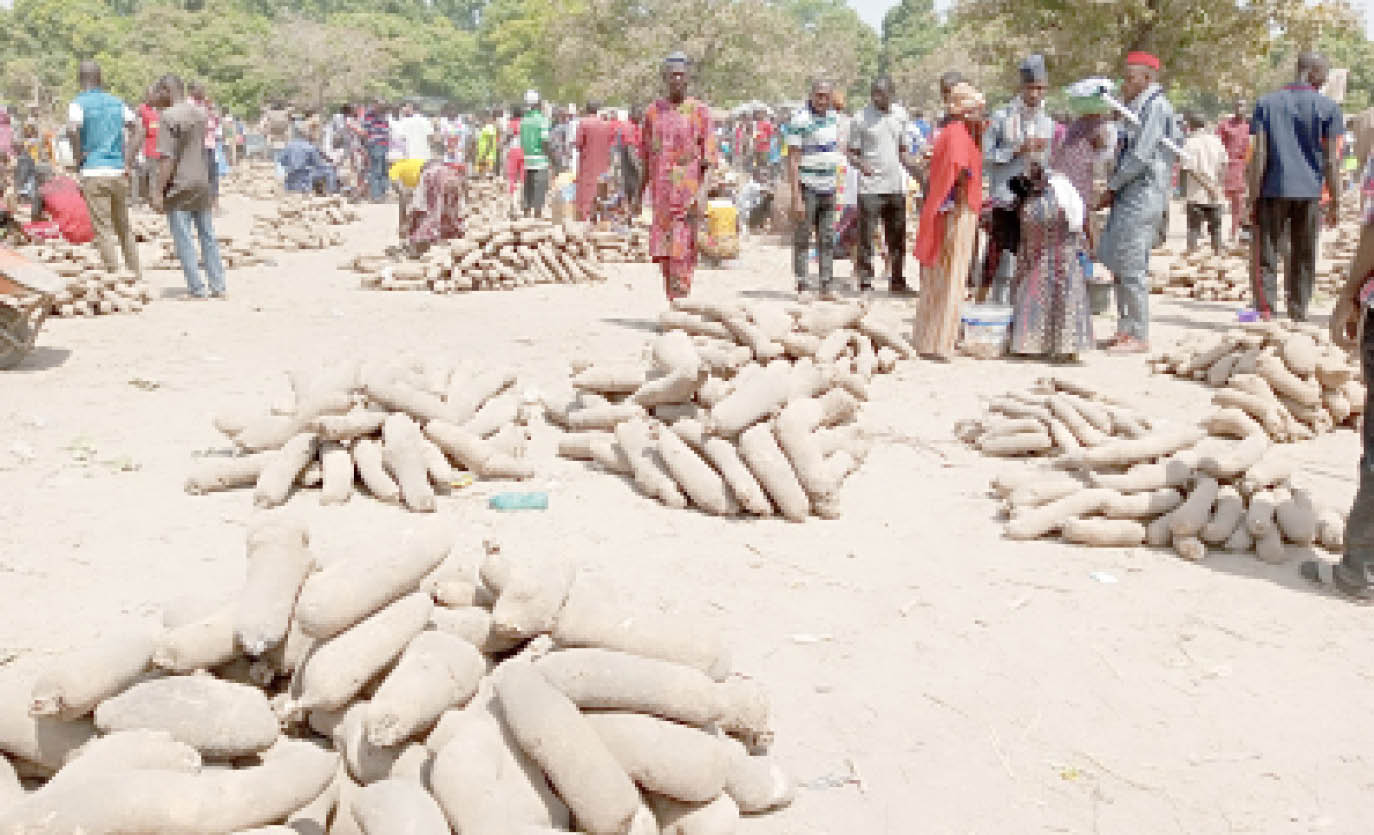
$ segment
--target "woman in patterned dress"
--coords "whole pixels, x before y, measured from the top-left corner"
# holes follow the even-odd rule
[[[644,187],[650,190],[653,209],[653,219],[650,235],[650,254],[662,271],[667,296],[669,300],[689,296],[697,257],[697,232],[705,210],[709,171],[716,163],[716,146],[709,109],[705,102],[686,95],[690,61],[680,51],[669,56],[662,69],[668,96],[654,102],[645,113],[641,137],[644,159]],[[633,214],[639,214],[638,203]]]
[[[929,191],[921,215],[914,255],[923,267],[919,300],[913,324],[913,345],[920,354],[940,359],[951,357],[958,331],[960,306],[965,297],[966,281],[982,199],[982,156],[977,137],[981,124],[984,101],[980,92],[962,81],[950,91],[947,110],[952,118],[935,142],[929,167]]]
[[[1022,233],[1016,263],[1011,350],[1015,354],[1047,356],[1055,360],[1069,360],[1093,347],[1091,311],[1080,253],[1085,216],[1085,203],[1076,186],[1061,173],[1047,173],[1043,165],[1033,161],[1029,166],[1027,180],[1028,191],[1021,208]]]

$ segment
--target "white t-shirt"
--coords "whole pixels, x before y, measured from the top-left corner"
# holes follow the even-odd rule
[[[419,114],[413,114],[399,119],[395,126],[403,141],[406,159],[415,159],[427,161],[431,158],[430,143],[430,138],[435,131],[432,122],[429,118]]]
[[[105,166],[83,167],[80,172],[82,176],[100,177],[105,176],[121,176],[124,172],[123,165],[116,167]],[[84,111],[79,103],[73,101],[69,104],[68,113],[68,123],[79,128],[84,122]],[[125,125],[133,124],[137,121],[137,117],[127,104],[124,108],[123,120]]]

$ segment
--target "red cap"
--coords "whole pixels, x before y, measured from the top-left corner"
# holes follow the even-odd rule
[[[1147,52],[1141,51],[1129,52],[1126,58],[1126,65],[1136,65],[1148,67],[1156,71],[1160,70],[1162,64],[1157,57]]]

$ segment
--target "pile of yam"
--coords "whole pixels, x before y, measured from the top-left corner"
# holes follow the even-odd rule
[[[451,547],[452,538],[431,529],[397,542],[394,550],[317,560],[305,528],[296,520],[268,514],[247,533],[247,573],[241,589],[223,603],[163,616],[163,625],[122,628],[58,657],[30,676],[8,671],[0,681],[0,832],[69,833],[390,833],[486,835],[563,832],[621,835],[736,833],[742,818],[787,805],[793,785],[768,750],[773,740],[768,696],[752,679],[734,675],[721,637],[693,619],[626,602],[605,582],[551,556]]]
[[[987,404],[988,414],[981,418],[960,421],[955,427],[955,437],[986,455],[1002,457],[1054,456],[1077,452],[1086,446],[1095,446],[1116,438],[1142,438],[1150,429],[1149,420],[1128,407],[1105,398],[1091,387],[1079,385],[1061,378],[1044,378],[1027,392],[1011,391]]]
[[[1197,427],[1152,421],[1141,435],[1110,436],[1099,426],[1091,427],[1097,435],[1074,435],[1081,448],[1059,454],[1051,468],[1025,470],[994,477],[991,488],[1008,510],[1007,537],[1022,541],[1057,535],[1069,543],[1107,547],[1172,547],[1180,556],[1193,561],[1204,559],[1208,549],[1253,554],[1266,562],[1281,563],[1317,544],[1339,554],[1344,541],[1344,518],[1338,510],[1321,507],[1310,490],[1294,483],[1296,465],[1262,429],[1212,416]]]
[[[879,319],[863,305],[824,302],[790,307],[750,306],[692,298],[676,300],[660,319],[649,362],[573,363],[572,395],[546,401],[547,418],[567,432],[559,441],[560,456],[593,462],[605,471],[625,476],[645,495],[676,509],[692,506],[715,515],[781,516],[792,521],[839,516],[839,488],[865,459],[871,445],[855,422],[874,375],[889,372],[915,353],[898,326]]]
[[[1213,253],[1209,245],[1193,252],[1179,255],[1167,267],[1157,261],[1150,271],[1151,292],[1178,298],[1233,302],[1249,300],[1251,292],[1249,257],[1249,247],[1235,245],[1224,253]],[[1159,254],[1174,254],[1167,248]]]
[[[278,203],[271,212],[254,214],[254,222],[248,245],[254,251],[272,249],[288,251],[321,249],[343,243],[343,234],[339,227],[356,222],[360,219],[359,213],[340,195],[325,196],[289,194]]]
[[[476,290],[512,289],[535,284],[604,282],[607,277],[600,264],[606,259],[600,234],[584,224],[568,223],[557,225],[542,219],[531,218],[468,229],[464,237],[432,246],[419,260],[395,262],[384,256],[357,256],[344,266],[364,273],[361,283],[367,289],[396,290],[425,290],[443,294]]]
[[[214,427],[234,444],[234,449],[200,457],[186,481],[185,490],[192,495],[252,486],[256,506],[268,508],[284,504],[296,488],[318,488],[320,504],[345,504],[359,488],[381,501],[400,504],[413,511],[435,511],[437,495],[447,494],[463,470],[477,479],[530,479],[535,474],[525,455],[528,439],[525,414],[513,373],[435,364],[363,364],[347,361],[323,368],[289,374],[292,395],[271,408],[223,413],[213,418]]]
[[[144,269],[181,271],[182,267],[176,254],[166,215],[142,210],[130,210],[130,222],[135,238],[141,242],[157,244],[159,248],[156,254],[150,259],[145,249],[142,260]],[[227,270],[265,263],[267,259],[244,239],[217,232],[216,237],[222,262]]]
[[[152,287],[145,281],[141,281],[134,272],[126,271],[107,273],[100,267],[82,267],[73,261],[62,261],[50,265],[66,282],[66,286],[54,295],[50,315],[67,317],[140,312],[153,298]]]
[[[239,163],[231,168],[220,180],[221,193],[234,193],[258,200],[275,200],[284,194],[284,189],[278,177],[276,164],[270,160],[266,161],[240,159]]]
[[[1229,424],[1235,433],[1263,432],[1279,443],[1307,440],[1341,426],[1356,426],[1365,406],[1365,389],[1359,367],[1344,350],[1332,344],[1326,329],[1311,323],[1294,323],[1287,321],[1247,323],[1220,335],[1212,334],[1187,341],[1148,360],[1154,371],[1194,379],[1218,389],[1213,398],[1218,411],[1208,421]]]

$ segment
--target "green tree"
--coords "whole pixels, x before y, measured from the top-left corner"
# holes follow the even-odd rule
[[[944,36],[943,28],[936,13],[933,0],[902,0],[885,14],[882,26],[880,67],[883,72],[892,73],[915,64],[935,50]]]

